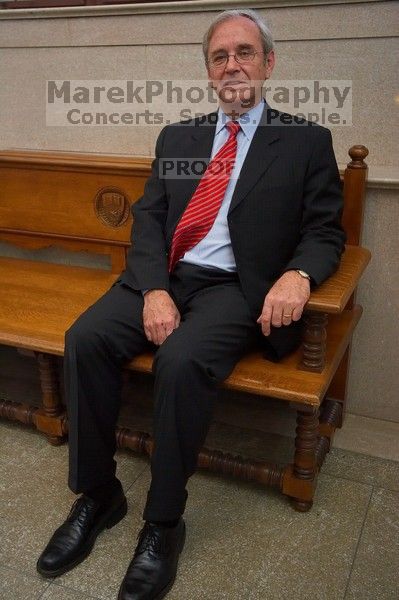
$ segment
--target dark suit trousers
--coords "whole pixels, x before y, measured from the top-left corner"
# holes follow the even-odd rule
[[[149,348],[156,349],[153,371],[155,376],[153,428],[155,445],[151,461],[152,479],[143,516],[146,520],[173,520],[184,512],[187,497],[186,486],[187,480],[195,471],[199,452],[207,434],[217,393],[216,385],[227,377],[244,352],[254,343],[259,335],[259,327],[251,316],[249,307],[244,297],[236,274],[179,263],[170,279],[170,292],[181,314],[181,324],[158,348],[146,339],[142,322],[143,300],[142,293],[118,282],[78,319],[66,334],[65,361],[65,381],[69,426],[70,463],[69,486],[76,493],[86,492],[113,479],[116,467],[114,456],[116,447],[114,431],[120,409],[123,365],[127,360]]]

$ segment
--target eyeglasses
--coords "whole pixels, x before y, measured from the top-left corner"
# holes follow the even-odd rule
[[[213,56],[208,60],[208,64],[212,67],[220,68],[226,65],[230,56],[233,56],[235,60],[238,64],[243,64],[252,62],[257,54],[261,54],[262,53],[249,49],[242,49],[235,53],[230,54],[222,52],[218,53]]]

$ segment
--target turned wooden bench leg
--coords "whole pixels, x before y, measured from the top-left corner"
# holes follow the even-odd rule
[[[292,505],[295,509],[302,512],[306,512],[312,507],[317,475],[317,454],[316,454],[319,431],[319,412],[318,408],[312,408],[308,410],[304,409],[297,409],[297,422],[295,444],[294,464],[286,466],[283,481],[283,493],[290,497]]]
[[[59,391],[59,386],[57,366],[57,358],[51,355],[39,352],[35,352],[39,369],[40,381],[42,392],[42,407],[35,414],[35,422],[37,429],[45,433],[50,444],[56,446],[62,444],[65,440],[64,429],[65,415]]]
[[[313,483],[315,480],[317,467],[316,454],[316,450],[319,431],[319,412],[317,409],[309,413],[297,410],[297,423],[295,443],[295,450],[293,470],[293,476],[302,481]],[[313,499],[310,500],[299,497],[291,500],[293,506],[297,511],[305,512],[311,508],[313,503]]]
[[[320,469],[328,452],[330,451],[335,431],[342,421],[342,414],[343,408],[340,402],[326,398],[323,403],[319,426],[319,437],[316,452],[316,456],[318,469]]]
[[[321,372],[325,366],[326,356],[326,349],[327,331],[328,317],[327,313],[323,313],[312,311],[305,311],[303,319],[304,323],[304,329],[302,351],[302,357],[299,369],[316,372]]]

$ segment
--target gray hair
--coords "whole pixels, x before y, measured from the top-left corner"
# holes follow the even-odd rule
[[[208,61],[208,51],[211,38],[217,26],[221,23],[230,19],[241,17],[247,18],[255,23],[258,27],[261,39],[265,63],[267,55],[274,47],[274,41],[270,30],[258,13],[250,9],[231,9],[218,14],[209,27],[203,38],[203,52],[206,64]]]

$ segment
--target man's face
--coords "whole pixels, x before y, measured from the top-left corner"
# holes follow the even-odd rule
[[[258,103],[261,99],[261,91],[263,82],[270,77],[274,66],[274,52],[272,51],[265,57],[263,51],[260,33],[256,24],[247,18],[243,17],[236,17],[223,22],[217,26],[210,40],[208,52],[208,76],[219,97],[220,104],[225,112],[229,113],[236,112],[240,114]],[[212,64],[212,59],[228,54],[244,53],[256,52],[252,61],[239,63],[235,60],[234,56],[229,56],[226,64],[219,66]]]

